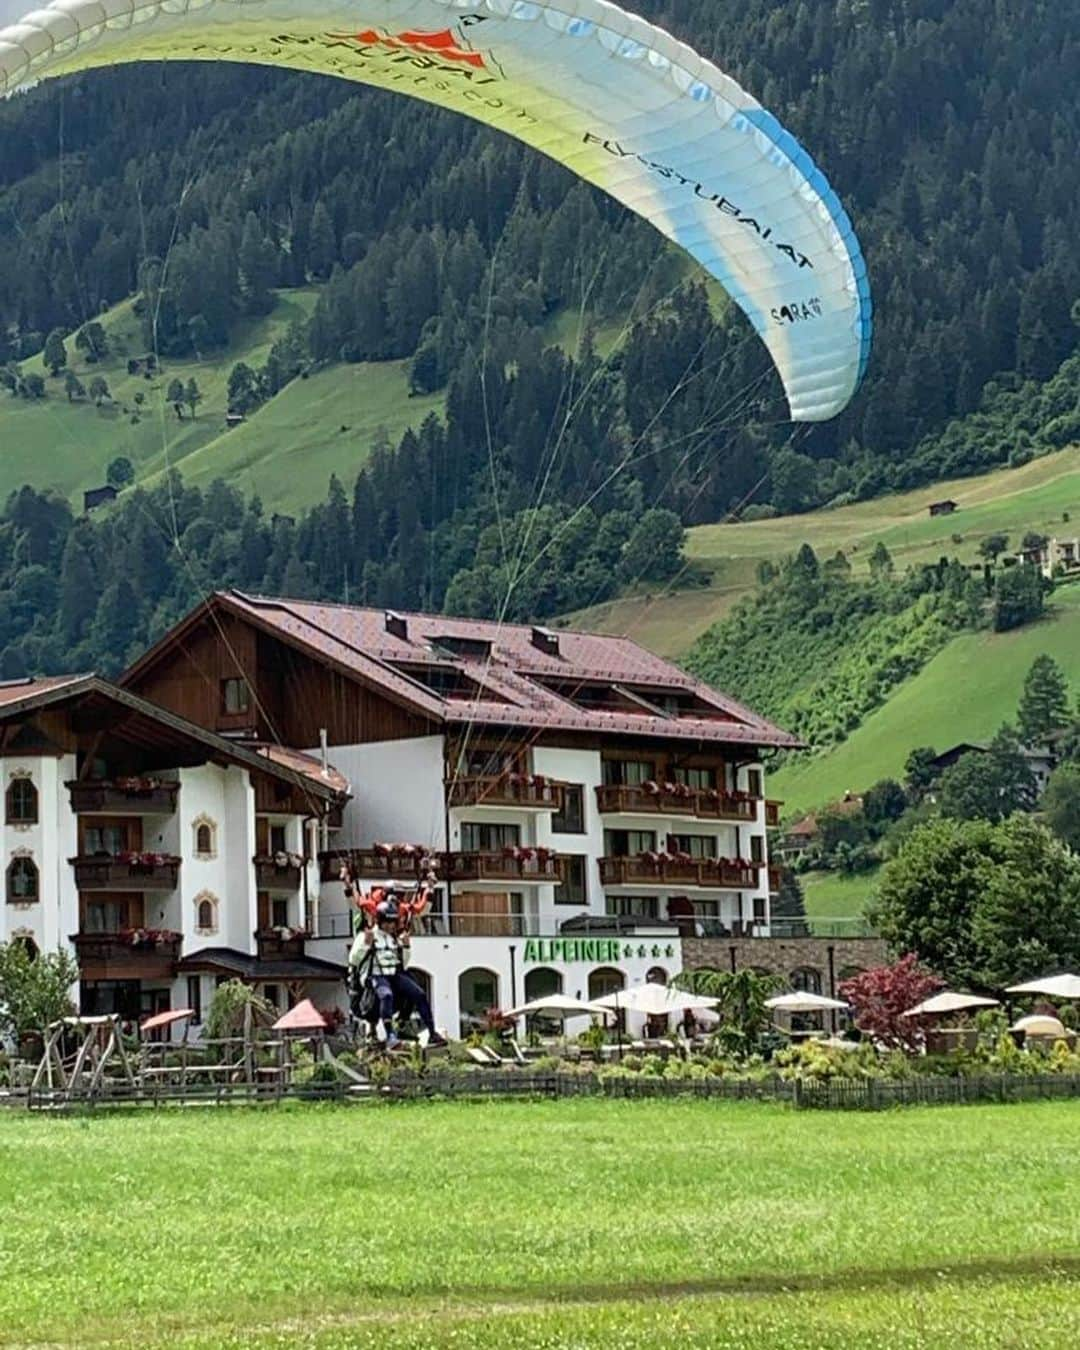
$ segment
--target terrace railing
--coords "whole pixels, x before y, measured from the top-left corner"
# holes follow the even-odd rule
[[[688,858],[666,855],[637,854],[623,857],[603,857],[598,860],[601,884],[605,886],[639,884],[722,889],[754,889],[758,883],[758,873],[764,864],[746,860]]]
[[[301,864],[288,861],[279,863],[271,856],[258,855],[253,859],[257,887],[261,890],[295,890],[300,886],[302,869]]]
[[[181,952],[182,938],[178,933],[154,934],[147,930],[136,930],[132,933],[80,933],[71,935],[82,977],[89,980],[143,980],[172,978]]]
[[[560,859],[556,854],[525,849],[511,852],[491,851],[454,852],[443,855],[442,875],[449,881],[503,881],[525,883],[558,883],[561,879]]]
[[[353,876],[359,880],[399,880],[410,885],[415,884],[420,880],[426,865],[431,862],[438,864],[438,855],[427,855],[419,851],[412,853],[397,853],[372,848],[358,849],[330,850],[319,854],[320,875],[322,882],[337,881],[343,863],[348,863]]]
[[[115,857],[101,856],[79,856],[69,860],[74,870],[76,886],[80,891],[104,890],[117,891],[171,891],[177,887],[181,860],[177,857],[154,855],[131,857],[120,855]]]
[[[656,814],[748,823],[756,819],[758,799],[744,794],[735,794],[713,789],[693,789],[684,785],[654,783],[650,785],[601,785],[596,788],[598,810],[603,814],[651,815]]]
[[[447,802],[450,807],[468,807],[477,806],[506,807],[547,812],[558,812],[563,806],[563,784],[540,776],[511,773],[499,775],[459,777],[447,782]]]
[[[66,784],[70,797],[72,810],[77,813],[110,814],[138,814],[171,815],[175,812],[180,783],[149,779],[132,778],[104,781],[70,781]]]

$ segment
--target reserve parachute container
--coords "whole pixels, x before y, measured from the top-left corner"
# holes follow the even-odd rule
[[[51,76],[135,61],[194,60],[247,62],[328,74],[424,99],[509,133],[559,162],[654,225],[719,281],[765,341],[781,378],[793,421],[824,421],[838,414],[852,398],[868,361],[872,309],[865,266],[851,223],[824,176],[794,137],[732,79],[668,33],[603,0],[186,0],[62,0],[24,14],[26,0],[0,0],[0,95]]]

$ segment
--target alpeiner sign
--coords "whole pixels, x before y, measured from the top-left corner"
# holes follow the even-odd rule
[[[526,941],[523,962],[614,962],[623,959],[673,959],[677,953],[675,945],[671,943],[625,941],[621,939],[530,939]]]

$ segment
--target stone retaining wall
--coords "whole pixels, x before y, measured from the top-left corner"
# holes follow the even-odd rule
[[[835,997],[837,983],[856,970],[887,964],[889,956],[885,940],[874,937],[837,938],[801,937],[794,938],[684,938],[681,944],[684,969],[703,967],[733,971],[749,967],[782,976],[789,981],[795,970],[817,971],[820,983],[820,993]]]

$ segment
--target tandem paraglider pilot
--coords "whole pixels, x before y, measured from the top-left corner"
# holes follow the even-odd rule
[[[393,1028],[394,1011],[406,1018],[415,1008],[426,1034],[426,1043],[431,1046],[444,1046],[448,1043],[435,1029],[429,1000],[419,984],[407,974],[406,969],[411,956],[411,943],[409,931],[401,928],[398,902],[392,896],[379,901],[376,907],[374,926],[364,927],[355,937],[349,959],[350,966],[357,967],[371,959],[370,977],[377,1002],[376,1038],[392,1048],[399,1042]]]

